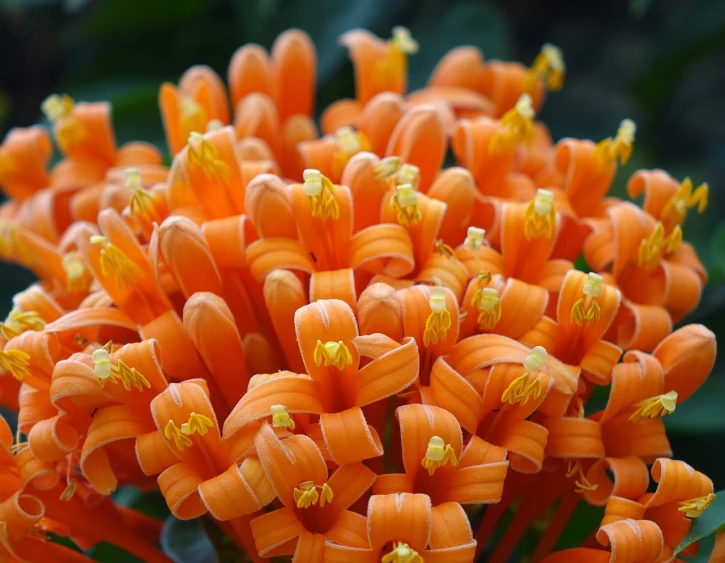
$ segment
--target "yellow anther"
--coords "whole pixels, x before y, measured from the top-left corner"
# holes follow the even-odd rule
[[[598,488],[598,484],[593,484],[586,478],[579,460],[574,463],[570,459],[568,462],[568,467],[566,475],[567,479],[579,474],[575,482],[575,492],[578,494],[582,494],[586,492],[590,492],[595,490]]]
[[[425,457],[422,459],[421,464],[428,472],[431,477],[437,469],[449,462],[455,467],[457,464],[457,459],[454,450],[450,444],[445,444],[444,440],[438,436],[433,436],[429,441]]]
[[[601,310],[596,298],[600,295],[603,282],[602,276],[592,272],[590,272],[584,285],[582,291],[586,298],[579,298],[572,307],[570,315],[571,322],[580,326],[600,320]]]
[[[31,374],[28,369],[30,357],[29,354],[23,351],[14,349],[8,350],[0,350],[0,370],[7,372],[16,379],[20,381]]]
[[[132,368],[125,364],[122,360],[118,360],[117,365],[114,369],[121,379],[123,386],[129,392],[132,386],[141,391],[143,391],[143,387],[150,388],[151,386],[147,379],[139,372],[134,368]]]
[[[217,149],[197,131],[192,131],[189,136],[187,155],[187,163],[191,171],[200,167],[207,179],[218,183],[227,184],[229,180],[229,166],[223,161],[219,159]],[[202,131],[205,127],[200,128]]]
[[[628,418],[632,421],[637,422],[648,419],[662,417],[668,414],[672,414],[676,409],[678,394],[675,390],[670,392],[652,397],[638,403],[635,412]]]
[[[68,502],[73,498],[75,492],[76,486],[76,482],[74,479],[70,479],[66,487],[62,492],[59,497],[60,500]]]
[[[406,163],[401,165],[394,177],[394,179],[396,186],[407,184],[415,185],[418,180],[420,173],[419,167],[418,166]]]
[[[520,143],[529,143],[533,141],[535,132],[533,122],[535,115],[531,98],[528,94],[522,94],[514,107],[510,110],[501,118],[498,130],[492,137],[489,146],[489,150],[494,153],[508,150],[512,150]]]
[[[523,361],[525,372],[513,380],[507,387],[502,394],[501,401],[505,403],[514,404],[519,403],[524,406],[532,396],[536,401],[543,391],[539,377],[529,378],[532,373],[541,369],[548,355],[546,350],[541,346],[536,346],[531,352]]]
[[[127,391],[130,391],[132,386],[143,392],[144,387],[149,388],[151,387],[149,382],[141,373],[125,364],[122,360],[118,360],[116,367],[112,364],[109,351],[111,345],[107,345],[94,351],[91,356],[94,363],[94,371],[102,388],[109,379],[111,383],[117,383],[116,377],[120,378],[122,384]]]
[[[192,412],[189,417],[188,422],[181,424],[181,431],[184,435],[189,436],[194,434],[198,434],[203,437],[207,434],[209,428],[215,427],[213,421],[207,416]]]
[[[155,209],[153,197],[149,191],[144,188],[142,182],[139,170],[136,168],[126,168],[125,173],[125,186],[133,193],[128,207],[133,215],[143,215],[151,221],[158,221],[158,216]]]
[[[133,287],[141,273],[141,269],[136,263],[132,261],[117,247],[108,241],[104,236],[98,235],[93,235],[90,239],[91,244],[98,244],[102,246],[100,254],[100,260],[101,272],[106,278],[111,270],[116,275],[116,284],[119,291],[123,285],[129,288]]]
[[[665,226],[667,232],[670,232],[675,226],[680,225],[684,222],[688,209],[693,209],[696,205],[699,213],[703,213],[707,207],[709,198],[709,188],[707,183],[703,183],[693,191],[693,185],[690,178],[686,178],[681,184],[677,191],[666,203],[661,212],[660,219]]]
[[[653,269],[658,266],[662,257],[678,251],[682,242],[682,231],[680,226],[677,224],[669,235],[665,235],[665,229],[662,222],[658,222],[650,236],[642,240],[638,250],[637,263],[640,267],[648,269]]]
[[[502,313],[501,303],[498,291],[495,288],[489,287],[478,288],[472,299],[471,304],[478,309],[477,322],[482,330],[492,330],[500,320]]]
[[[0,331],[7,341],[27,331],[38,331],[43,330],[45,323],[43,319],[34,311],[23,312],[16,309],[12,309],[4,323],[0,323]]]
[[[57,94],[54,94],[47,97],[41,104],[41,108],[47,119],[51,122],[55,122],[63,118],[71,116],[75,107],[74,100],[69,96],[65,94],[61,96]]]
[[[402,164],[402,159],[397,156],[390,156],[383,158],[375,169],[376,175],[376,179],[381,180],[385,180],[394,177],[399,170]]]
[[[541,51],[535,59],[529,71],[530,83],[532,88],[538,78],[542,80],[546,83],[548,89],[552,91],[557,91],[561,89],[563,85],[566,70],[561,50],[554,45],[548,43],[543,45]]]
[[[272,416],[272,425],[276,428],[284,428],[290,430],[295,430],[295,425],[294,421],[290,416],[287,409],[284,405],[271,405],[270,409]]]
[[[435,243],[435,247],[439,254],[449,259],[455,258],[455,250],[451,246],[447,244],[441,239]]]
[[[69,293],[74,293],[87,292],[93,279],[92,275],[88,270],[77,252],[71,251],[64,255],[61,262],[67,278],[66,284],[66,288]]]
[[[42,110],[48,120],[54,123],[54,131],[57,143],[64,150],[70,145],[82,139],[86,133],[82,125],[74,116],[75,103],[71,97],[65,94],[61,96],[54,94],[45,99],[41,105]]]
[[[365,135],[349,126],[345,126],[338,129],[335,133],[335,140],[339,149],[333,156],[333,165],[336,171],[342,172],[347,163],[352,157],[360,152],[371,150],[371,144]]]
[[[549,239],[553,237],[556,224],[556,212],[554,204],[554,196],[553,192],[543,189],[538,189],[536,195],[527,206],[524,215],[524,231],[526,239],[529,240],[543,236]]]
[[[416,551],[411,548],[405,542],[395,542],[394,546],[391,552],[383,556],[380,563],[424,563],[423,557]]]
[[[441,287],[433,287],[430,292],[429,303],[431,312],[427,318],[423,337],[424,345],[427,347],[446,339],[447,335],[452,323],[450,311],[448,311],[446,303],[446,291]]]
[[[181,431],[172,420],[168,420],[163,432],[165,438],[170,441],[173,441],[179,451],[183,451],[184,447],[188,447],[192,446],[192,442],[190,438]]]
[[[615,164],[618,158],[621,165],[625,165],[628,161],[631,155],[636,131],[636,124],[630,119],[623,119],[614,138],[608,138],[599,142],[595,150],[595,154],[599,162],[600,168],[604,169]]]
[[[213,119],[207,123],[206,130],[207,133],[209,133],[217,131],[223,128],[224,126],[223,122],[221,120],[217,119]]]
[[[203,131],[207,128],[206,114],[203,106],[198,103],[190,97],[184,96],[179,99],[179,117],[181,128],[187,132],[198,131]]]
[[[397,212],[397,219],[400,224],[410,226],[417,224],[421,220],[422,216],[418,202],[417,193],[411,184],[404,184],[396,187],[396,191],[391,198],[391,205]]]
[[[708,508],[715,498],[715,493],[710,493],[707,495],[691,499],[687,501],[680,502],[678,508],[679,512],[685,512],[685,516],[689,518],[698,518],[706,508]]]
[[[339,206],[335,197],[335,188],[332,182],[318,170],[314,169],[306,169],[303,173],[303,178],[304,182],[303,187],[308,197],[312,216],[322,218],[324,221],[331,217],[334,221],[339,218]]]
[[[571,459],[569,459],[568,462],[567,470],[566,474],[566,478],[570,478],[574,476],[576,474],[581,471],[580,463],[581,462],[577,461],[573,464]]]
[[[414,40],[409,30],[402,26],[397,26],[392,29],[392,37],[390,41],[398,50],[407,55],[417,54],[419,47],[418,42]]]
[[[333,492],[330,486],[326,482],[322,486],[314,484],[311,480],[300,483],[293,491],[293,498],[297,507],[306,509],[314,505],[319,501],[320,507],[324,507],[325,503],[330,503],[333,499]],[[320,491],[318,494],[318,488]]]
[[[347,346],[341,341],[336,342],[330,341],[323,343],[318,339],[313,355],[313,359],[316,365],[320,366],[324,363],[325,366],[334,366],[341,371],[347,366],[352,364],[353,360],[352,356]]]
[[[480,287],[486,286],[490,283],[492,279],[492,275],[490,270],[486,271],[480,271],[475,277]]]

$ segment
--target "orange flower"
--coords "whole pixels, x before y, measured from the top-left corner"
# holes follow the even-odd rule
[[[310,378],[293,374],[270,377],[253,388],[240,400],[224,424],[224,439],[230,439],[249,424],[271,416],[273,405],[283,405],[289,413],[307,413],[319,415],[321,422],[309,425],[306,432],[314,437],[325,457],[341,465],[382,455],[382,446],[377,432],[367,423],[361,407],[372,404],[407,388],[417,379],[417,368],[415,339],[407,338],[400,344],[383,335],[358,336],[357,323],[350,307],[342,301],[324,299],[298,309],[294,316],[296,335],[304,364]],[[370,362],[360,368],[361,358],[370,358]]]
[[[473,539],[467,517],[461,506],[453,502],[444,503],[432,508],[430,499],[427,495],[404,493],[400,494],[376,495],[369,500],[367,516],[367,533],[364,518],[361,522],[353,521],[348,524],[348,534],[342,541],[332,538],[325,543],[325,560],[337,563],[347,561],[398,563],[465,561],[472,561],[476,545]]]

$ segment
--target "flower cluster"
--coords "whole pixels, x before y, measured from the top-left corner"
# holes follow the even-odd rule
[[[397,27],[387,42],[359,29],[341,37],[355,68],[356,98],[336,101],[314,122],[316,54],[308,35],[294,29],[279,36],[270,53],[253,44],[238,49],[228,68],[229,92],[212,69],[197,65],[159,91],[160,108],[172,159],[168,169],[156,148],[140,142],[116,147],[107,103],[76,103],[67,96],[51,96],[42,104],[62,159],[48,171],[52,136],[41,126],[11,131],[0,148],[0,184],[11,199],[0,208],[0,254],[33,271],[40,281],[14,297],[14,308],[2,326],[0,404],[18,412],[17,436],[0,423],[0,552],[17,561],[86,561],[87,557],[47,540],[48,532],[71,537],[81,548],[109,540],[149,562],[168,560],[155,546],[161,524],[110,501],[110,494],[125,484],[161,491],[171,512],[181,520],[207,515],[255,562],[286,555],[300,562],[464,563],[486,553],[488,562],[506,562],[526,533],[536,539],[531,561],[649,563],[674,560],[674,550],[715,496],[710,478],[673,458],[662,420],[703,383],[715,362],[715,337],[701,324],[672,328],[697,305],[707,274],[682,232],[686,214],[706,207],[709,189],[658,170],[638,170],[627,183],[630,197],[645,196],[642,207],[607,196],[613,178],[633,150],[636,126],[627,118],[601,142],[575,139],[552,140],[537,115],[547,91],[562,88],[566,69],[559,49],[547,44],[531,66],[484,60],[478,50],[463,46],[444,55],[424,89],[407,93],[407,59],[419,46],[406,29]],[[579,502],[603,508],[601,524],[582,547],[550,553]],[[459,166],[443,168],[449,148]],[[582,256],[591,272],[574,268]]]

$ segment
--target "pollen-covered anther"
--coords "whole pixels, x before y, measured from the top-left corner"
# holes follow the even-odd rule
[[[494,153],[506,150],[513,150],[515,146],[521,143],[529,143],[533,141],[535,132],[533,122],[535,115],[531,98],[527,93],[523,93],[513,108],[504,114],[500,121],[499,127],[497,131],[492,137],[490,143],[489,150]]]
[[[380,563],[424,563],[424,560],[421,555],[410,547],[407,543],[401,542],[395,542],[392,551],[383,556]]]
[[[298,508],[306,509],[318,503],[322,507],[333,500],[333,492],[330,486],[326,483],[320,486],[311,481],[304,481],[295,488],[293,492],[293,498]]]
[[[422,459],[421,464],[428,472],[431,477],[437,469],[449,462],[455,467],[457,464],[457,459],[453,448],[450,444],[446,444],[442,438],[438,436],[433,436],[429,441],[425,457]]]
[[[290,416],[285,405],[271,405],[270,409],[272,416],[272,426],[275,428],[282,428],[290,430],[295,430],[295,425],[294,421]]]
[[[144,188],[139,170],[136,168],[130,167],[125,169],[125,186],[132,194],[129,204],[129,209],[132,214],[144,216],[151,221],[158,221],[158,216],[155,209],[153,197],[149,191]]]
[[[200,133],[196,129],[189,134],[187,153],[187,163],[190,171],[200,167],[207,179],[218,183],[227,184],[229,180],[229,167],[226,162],[219,159],[217,149]],[[206,124],[199,129],[202,130],[206,128]]]
[[[45,99],[41,105],[41,109],[49,121],[54,124],[54,131],[56,140],[61,148],[65,150],[70,145],[84,138],[85,136],[85,130],[81,124],[74,116],[75,102],[71,97],[65,94],[63,95],[53,94]]]
[[[603,283],[603,277],[595,273],[590,272],[584,285],[582,291],[585,297],[578,299],[572,307],[570,317],[572,322],[580,326],[587,325],[594,321],[600,320],[601,309],[596,299],[600,294]]]
[[[491,287],[485,287],[477,289],[472,299],[472,305],[478,309],[478,313],[477,322],[482,330],[492,330],[500,320],[502,313],[502,309],[498,290]]]
[[[397,26],[392,29],[392,37],[390,41],[398,50],[407,55],[416,54],[419,49],[419,45],[417,41],[413,39],[412,35],[406,27],[401,26]]]
[[[431,312],[427,318],[423,337],[424,345],[427,347],[432,344],[436,344],[446,338],[452,323],[450,311],[448,311],[446,303],[446,291],[441,287],[433,287],[430,292],[429,303]]]
[[[545,236],[549,239],[553,237],[556,224],[556,212],[554,204],[554,192],[544,189],[538,189],[536,195],[527,206],[524,215],[524,230],[526,239],[529,240]]]
[[[383,158],[375,169],[376,179],[381,180],[386,180],[395,176],[402,165],[402,159],[397,156],[389,156]]]
[[[467,228],[467,235],[463,243],[463,248],[474,254],[475,260],[475,267],[477,272],[481,271],[480,262],[480,251],[483,246],[486,232],[484,229],[473,226]],[[489,278],[485,283],[490,283],[490,271],[489,274]]]
[[[706,495],[685,501],[679,503],[678,510],[685,513],[685,516],[689,518],[696,518],[701,516],[702,512],[711,505],[715,498],[715,493],[710,493]]]
[[[693,190],[693,184],[690,178],[685,178],[676,192],[667,202],[664,206],[661,213],[660,218],[664,225],[667,232],[671,232],[675,226],[680,225],[684,222],[688,210],[697,207],[698,213],[703,213],[707,207],[709,199],[709,187],[707,183],[702,184]]]
[[[548,355],[546,350],[541,346],[536,346],[531,352],[523,361],[525,372],[513,380],[511,382],[503,392],[501,398],[502,403],[517,404],[525,405],[532,397],[536,400],[539,399],[543,391],[541,383],[537,376],[531,377],[532,373],[541,370]]]
[[[26,377],[30,375],[28,368],[30,358],[29,354],[23,351],[14,349],[8,350],[0,350],[0,370],[8,373],[17,380],[22,381]]]
[[[101,273],[106,278],[111,270],[115,275],[117,288],[119,291],[123,285],[132,289],[141,273],[140,267],[126,256],[120,249],[108,241],[104,236],[98,235],[93,235],[90,239],[91,244],[96,244],[101,245],[100,259]]]
[[[347,346],[341,341],[329,341],[324,344],[318,339],[313,355],[313,360],[318,367],[324,363],[325,367],[334,366],[341,371],[347,366],[352,364],[353,358]]]
[[[9,314],[4,323],[0,323],[0,332],[7,341],[27,331],[38,331],[43,330],[45,323],[36,311],[29,311],[25,312],[13,309]]]
[[[400,224],[410,226],[417,224],[423,218],[419,206],[417,193],[412,184],[403,184],[396,187],[396,191],[391,198],[391,205],[397,212],[397,219]]]
[[[339,206],[335,197],[335,188],[332,182],[318,170],[314,169],[305,169],[303,173],[303,188],[308,197],[312,216],[319,217],[324,220],[331,218],[336,221],[339,217]]]
[[[371,150],[371,145],[365,134],[349,126],[343,126],[336,131],[334,135],[338,148],[333,157],[335,170],[341,172],[352,157],[361,152]]]
[[[623,119],[614,138],[608,138],[603,140],[598,143],[595,149],[595,155],[599,162],[600,168],[604,168],[614,165],[618,159],[622,167],[627,163],[631,155],[635,138],[636,128],[636,124],[630,119]]]
[[[112,364],[109,351],[110,345],[95,349],[91,356],[94,363],[94,371],[102,388],[108,380],[115,385],[117,376],[126,390],[130,391],[133,386],[140,391],[151,386],[147,379],[139,372],[135,368],[131,368],[121,360],[118,360],[117,365]]]
[[[192,446],[192,441],[187,435],[183,433],[181,429],[170,419],[164,428],[163,434],[166,439],[173,442],[179,451],[183,451],[185,447],[189,447]]]
[[[536,79],[542,79],[546,84],[548,89],[552,91],[558,91],[562,88],[565,76],[566,69],[561,49],[552,44],[548,43],[543,45],[541,51],[537,56],[534,61],[529,72],[532,86]]]
[[[201,436],[205,436],[210,428],[214,427],[213,421],[208,417],[204,415],[193,412],[192,411],[187,422],[182,424],[180,429],[183,434],[187,436],[197,434]]]
[[[419,167],[415,165],[407,163],[403,163],[395,174],[394,179],[396,186],[407,184],[415,185],[419,178],[420,172]]]
[[[657,267],[664,256],[672,254],[679,250],[682,242],[682,230],[680,226],[676,225],[670,234],[666,236],[664,226],[662,222],[658,222],[649,237],[643,239],[640,243],[636,260],[637,264],[641,267],[647,269],[653,269]]]
[[[107,349],[103,348],[99,348],[93,351],[91,356],[94,363],[94,372],[102,388],[109,379],[112,383],[116,383],[116,379],[114,371],[114,367],[111,362],[110,355]]]
[[[678,393],[674,390],[667,393],[655,396],[642,401],[637,404],[635,412],[628,418],[632,421],[637,422],[648,419],[662,417],[668,414],[672,414],[676,409]]]

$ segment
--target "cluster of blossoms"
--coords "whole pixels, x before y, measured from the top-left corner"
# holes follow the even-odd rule
[[[709,188],[678,180],[661,170],[638,170],[627,183],[630,197],[645,196],[642,207],[607,196],[613,177],[632,152],[636,125],[626,118],[612,137],[596,142],[567,138],[555,144],[536,116],[547,91],[561,88],[565,69],[559,49],[547,44],[531,66],[484,60],[474,47],[455,48],[439,62],[425,89],[407,94],[407,57],[418,49],[407,30],[398,27],[388,42],[359,29],[342,36],[356,70],[356,99],[338,101],[322,112],[320,135],[312,119],[317,55],[308,36],[294,29],[279,36],[270,54],[254,44],[239,48],[228,67],[229,93],[213,70],[199,65],[159,91],[161,112],[172,160],[167,169],[157,149],[141,142],[116,147],[108,103],[74,103],[68,96],[51,96],[42,105],[63,158],[49,170],[51,135],[41,126],[12,130],[0,148],[0,184],[10,199],[0,210],[0,255],[33,271],[40,281],[18,294],[2,330],[0,404],[18,412],[17,435],[0,419],[0,554],[12,561],[89,561],[84,555],[47,540],[50,533],[68,536],[82,548],[107,540],[149,562],[169,561],[156,546],[161,523],[111,501],[110,494],[123,485],[160,490],[176,518],[210,517],[254,562],[287,555],[300,562],[464,563],[485,555],[490,562],[506,562],[526,533],[535,535],[532,561],[650,563],[676,560],[675,549],[714,497],[712,480],[672,455],[662,419],[703,384],[715,361],[715,336],[701,324],[672,329],[698,302],[707,276],[692,247],[682,240],[687,211],[706,207]],[[579,502],[603,508],[601,524],[581,547],[550,553]],[[597,387],[609,393],[603,410],[594,410],[590,401]],[[592,272],[578,271],[572,262],[582,256]],[[450,148],[458,166],[442,168]]]

